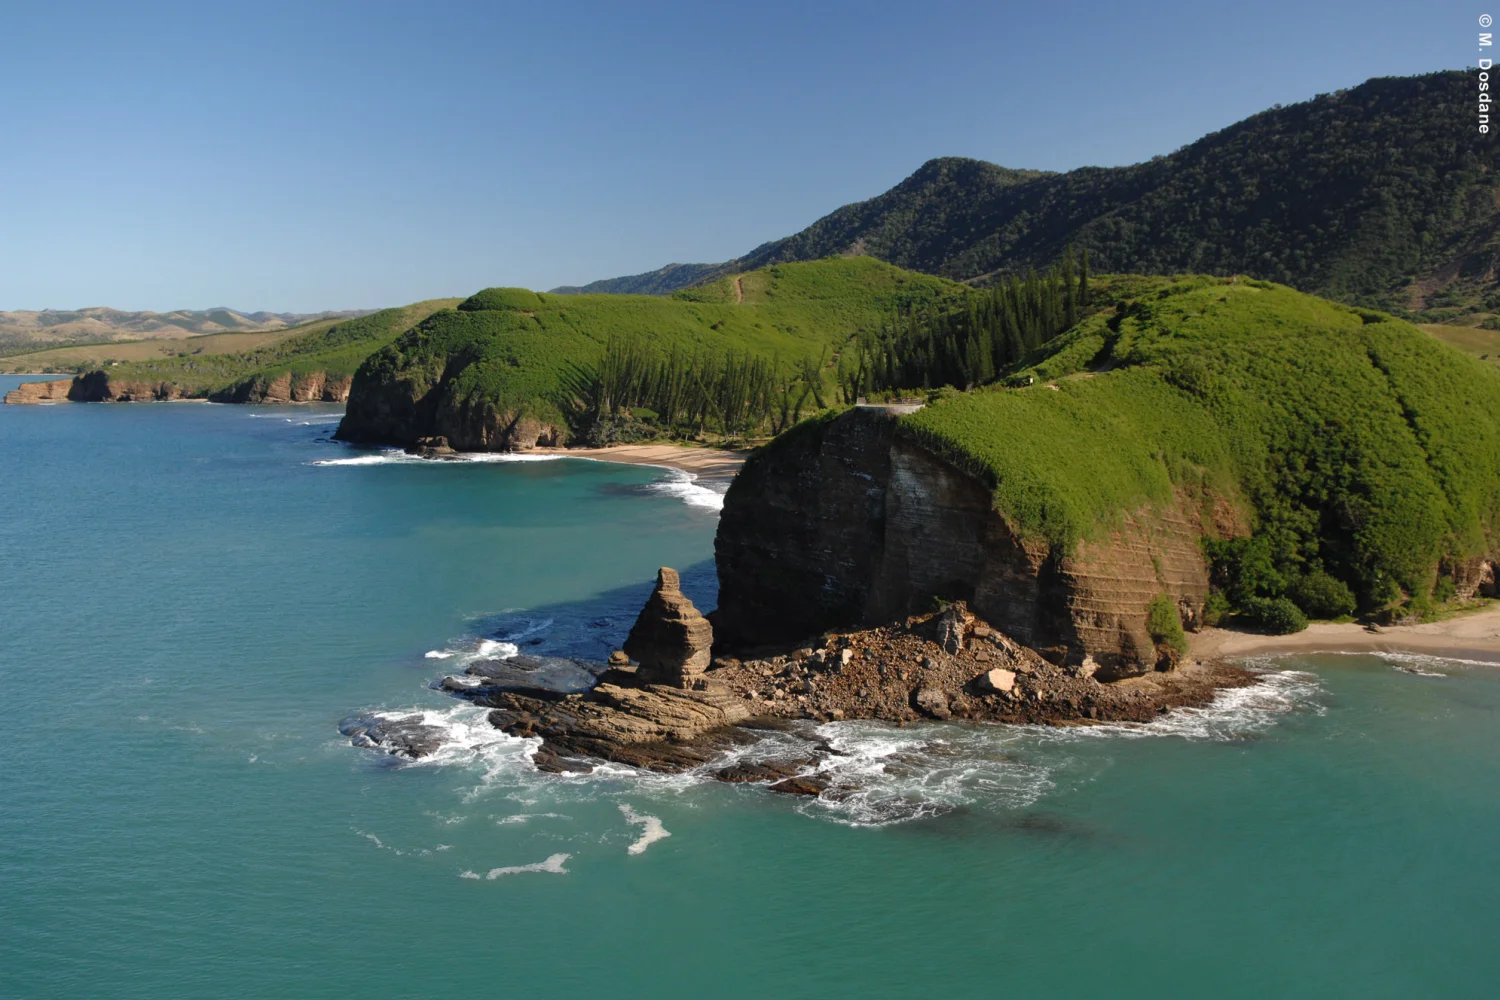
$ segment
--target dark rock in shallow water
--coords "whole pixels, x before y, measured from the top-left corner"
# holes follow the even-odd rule
[[[518,654],[508,658],[479,661],[469,666],[463,675],[443,677],[432,687],[466,698],[484,703],[498,692],[507,691],[521,693],[540,698],[557,698],[592,688],[609,665],[603,663],[579,659]]]
[[[353,746],[378,749],[393,755],[415,759],[429,755],[441,747],[445,733],[442,728],[424,723],[420,715],[386,717],[373,714],[344,720],[339,727],[341,733],[349,737]]]

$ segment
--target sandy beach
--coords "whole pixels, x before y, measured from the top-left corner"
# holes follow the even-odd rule
[[[1218,658],[1224,659],[1263,653],[1330,652],[1412,652],[1466,659],[1493,660],[1500,666],[1500,605],[1492,605],[1439,622],[1405,626],[1381,626],[1378,631],[1370,631],[1360,624],[1313,623],[1303,632],[1287,635],[1268,635],[1214,628],[1190,635],[1191,656],[1201,659]]]
[[[709,479],[732,479],[750,453],[717,449],[671,445],[652,444],[648,445],[622,445],[603,448],[538,448],[532,453],[632,464],[654,465],[679,469]]]

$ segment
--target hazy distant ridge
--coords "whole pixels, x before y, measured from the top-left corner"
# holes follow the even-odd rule
[[[177,310],[169,312],[127,311],[104,307],[91,307],[73,310],[0,311],[0,347],[21,351],[32,345],[53,345],[77,342],[129,340],[148,338],[183,338],[205,334],[232,332],[257,332],[281,329],[321,319],[346,319],[366,315],[374,310],[328,311],[308,314],[259,311],[247,313],[222,306],[203,310]]]

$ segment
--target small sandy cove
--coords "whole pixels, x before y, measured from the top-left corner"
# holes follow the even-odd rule
[[[1495,660],[1500,666],[1500,605],[1491,605],[1438,622],[1406,626],[1381,626],[1378,631],[1370,631],[1360,624],[1312,624],[1303,632],[1287,635],[1268,635],[1213,628],[1189,636],[1192,656],[1200,659],[1232,658],[1254,654],[1335,651],[1413,652],[1457,658]]]
[[[603,448],[536,448],[533,453],[632,464],[654,465],[679,469],[709,479],[732,479],[750,453],[708,448],[654,444],[650,445],[622,445]]]

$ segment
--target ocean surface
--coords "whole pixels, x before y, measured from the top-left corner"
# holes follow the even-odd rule
[[[1065,730],[840,724],[823,727],[863,791],[841,802],[807,801],[681,775],[542,776],[529,767],[530,744],[489,730],[481,713],[428,687],[467,658],[515,648],[542,654],[602,656],[622,640],[660,564],[684,570],[686,591],[706,610],[716,601],[711,552],[718,497],[679,472],[573,460],[434,463],[331,443],[338,408],[171,405],[0,407],[0,997],[1491,997],[1500,971],[1500,668],[1420,657],[1333,656],[1261,660],[1262,683],[1149,725]],[[450,734],[437,758],[409,764],[349,745],[339,721],[366,712],[423,712]]]

